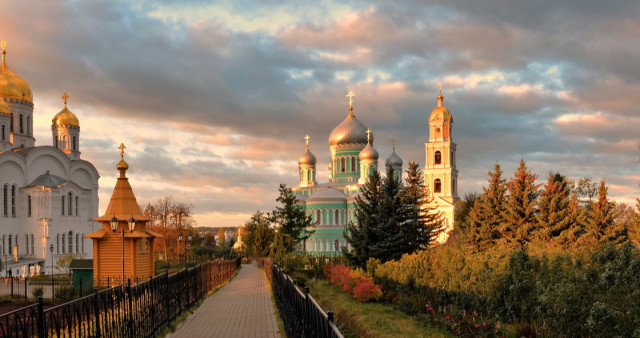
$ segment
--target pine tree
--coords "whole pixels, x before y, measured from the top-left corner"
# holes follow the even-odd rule
[[[620,244],[624,243],[628,241],[628,232],[624,225],[615,223],[615,203],[607,199],[608,189],[605,180],[601,180],[600,184],[597,190],[598,199],[591,204],[587,213],[587,217],[585,225],[585,239],[588,243],[599,244],[611,243]]]
[[[282,265],[284,258],[287,254],[288,250],[285,243],[285,235],[281,228],[275,233],[273,245],[271,248],[269,256],[276,262]]]
[[[506,199],[502,213],[503,221],[499,228],[502,239],[508,246],[516,245],[521,247],[531,240],[531,234],[536,222],[536,216],[537,210],[536,206],[538,194],[538,187],[535,183],[537,176],[531,173],[528,169],[524,160],[520,159],[520,164],[514,173],[514,177],[507,183],[507,187],[509,194]]]
[[[261,217],[256,218],[256,225],[252,235],[252,241],[250,249],[253,255],[257,257],[264,257],[268,255],[270,247],[274,240],[274,230],[269,226],[269,222],[267,218],[262,213]]]
[[[307,230],[313,223],[312,218],[298,203],[297,197],[293,194],[292,190],[282,183],[279,187],[279,197],[275,200],[280,202],[282,206],[278,206],[271,214],[272,221],[280,226],[279,228],[282,233],[285,247],[288,252],[293,252],[299,243],[309,238],[313,231]]]
[[[503,220],[501,212],[505,201],[506,186],[505,179],[502,178],[502,171],[500,166],[497,162],[494,167],[494,171],[488,173],[490,177],[488,181],[489,183],[488,187],[483,187],[483,194],[475,200],[475,203],[468,216],[468,231],[462,234],[465,240],[473,245],[478,249],[482,249],[492,245],[501,238],[498,229]]]
[[[586,209],[580,205],[579,195],[576,191],[572,191],[570,196],[569,209],[569,226],[560,236],[561,241],[568,247],[575,247],[579,242],[579,238],[585,233],[584,226],[586,219]]]
[[[408,214],[404,233],[406,237],[407,252],[414,252],[419,249],[428,248],[431,244],[443,230],[442,219],[441,215],[435,211],[435,207],[428,206],[432,201],[432,197],[428,195],[428,190],[424,183],[423,175],[416,162],[409,162],[407,173],[406,183],[402,191],[403,202]]]
[[[375,228],[376,236],[382,239],[373,244],[371,252],[371,257],[380,259],[382,262],[399,259],[404,253],[413,252],[410,246],[410,240],[409,235],[406,231],[408,227],[408,208],[405,207],[402,194],[403,186],[401,178],[394,175],[393,169],[390,165],[386,170],[386,174],[382,181],[380,191],[381,199],[378,221]]]
[[[538,202],[538,214],[536,215],[537,225],[535,232],[537,237],[543,240],[548,240],[559,237],[572,226],[570,190],[565,177],[557,173],[549,173],[548,180],[540,194]]]
[[[356,196],[355,211],[355,215],[357,220],[356,224],[350,222],[347,226],[347,230],[344,235],[346,240],[351,245],[351,250],[343,249],[343,253],[352,265],[363,268],[366,268],[366,262],[371,252],[371,244],[375,243],[381,239],[379,235],[374,231],[379,221],[379,213],[381,201],[381,191],[380,193],[381,177],[377,171],[374,171],[360,189],[360,194]]]

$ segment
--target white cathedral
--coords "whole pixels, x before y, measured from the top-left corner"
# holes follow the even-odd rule
[[[29,84],[15,73],[6,62],[6,41],[2,40],[2,58],[0,73],[0,191],[0,257],[3,267],[0,274],[5,275],[11,270],[12,275],[24,276],[41,272],[50,273],[52,265],[62,256],[73,254],[80,258],[92,258],[92,241],[82,237],[99,225],[91,220],[98,217],[98,185],[99,173],[91,163],[80,158],[80,127],[78,119],[67,107],[68,94],[63,95],[64,108],[52,118],[53,146],[44,145],[36,146],[33,131],[34,106],[32,93]]]

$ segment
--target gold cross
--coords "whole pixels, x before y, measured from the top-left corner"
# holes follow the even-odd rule
[[[65,107],[67,106],[67,100],[69,97],[69,95],[65,92],[63,96],[61,97],[63,98]]]
[[[373,132],[369,129],[368,128],[366,132],[367,134],[367,140],[369,143],[370,139],[370,134]]]
[[[440,81],[439,86],[439,93],[442,94],[442,84]]]
[[[306,144],[307,148],[309,144],[309,140],[310,138],[308,134],[305,136]]]
[[[2,51],[4,52],[7,45],[7,43],[6,39],[3,38],[1,42],[0,43],[1,48],[2,46]]]
[[[391,142],[392,140],[392,149],[395,150],[395,147],[396,139],[392,139]]]
[[[355,93],[353,91],[349,91],[347,95],[345,96],[348,97],[349,97],[349,106],[352,107],[353,101],[353,96],[355,96]]]
[[[119,149],[122,151],[120,153],[122,159],[124,155],[124,150],[126,147],[122,142],[118,148]]]

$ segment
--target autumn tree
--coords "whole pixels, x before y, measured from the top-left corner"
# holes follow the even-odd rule
[[[539,212],[535,215],[537,222],[536,234],[540,239],[547,240],[558,237],[572,225],[570,202],[570,188],[565,177],[557,173],[549,173],[547,181],[540,193],[540,197],[538,203],[538,208]]]
[[[538,186],[535,182],[538,176],[529,171],[524,160],[521,158],[519,166],[514,173],[514,177],[507,183],[507,189],[509,193],[505,200],[504,207],[501,214],[503,219],[499,229],[502,239],[509,245],[523,246],[532,239],[531,235],[536,223]]]
[[[601,244],[610,243],[621,244],[628,241],[628,232],[624,224],[614,222],[616,218],[615,209],[615,202],[608,200],[608,189],[605,180],[601,180],[598,190],[598,198],[591,204],[587,214],[587,219],[585,225],[585,240],[593,244]]]
[[[226,245],[226,237],[225,230],[223,227],[219,227],[221,228],[218,228],[218,233],[219,245],[222,246]]]

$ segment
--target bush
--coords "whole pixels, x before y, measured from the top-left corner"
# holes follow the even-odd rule
[[[375,284],[372,277],[367,276],[363,276],[360,280],[357,280],[353,289],[353,297],[357,300],[362,302],[366,302],[372,300],[377,300],[381,298],[383,294],[380,286]]]
[[[35,287],[37,288],[33,288],[32,293],[33,297],[37,299],[38,298],[44,295],[44,288],[42,287]]]
[[[69,286],[64,286],[66,287],[59,287],[55,289],[55,298],[57,298],[63,300],[70,300],[74,298],[75,296],[75,292],[74,288]]]
[[[375,300],[377,300],[382,297],[382,290],[380,286],[375,284],[372,277],[363,270],[358,268],[353,271],[351,268],[341,264],[339,265],[327,264],[324,269],[327,280],[334,285],[338,286],[342,291],[352,295],[357,300],[364,302]]]

